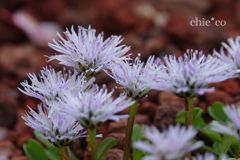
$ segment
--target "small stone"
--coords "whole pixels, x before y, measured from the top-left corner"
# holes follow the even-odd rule
[[[146,125],[150,125],[150,123],[149,116],[145,114],[137,114],[136,113],[134,122],[135,124],[144,125],[142,124]]]
[[[127,127],[127,123],[128,119],[121,119],[120,121],[114,122],[109,123],[108,129],[109,133],[113,133],[111,132],[118,133],[125,133],[126,127]]]
[[[167,105],[166,104],[164,105],[160,105],[162,106],[158,107],[155,115],[153,124],[158,127],[160,127],[166,125],[174,124],[176,123],[175,118],[176,120],[176,114],[182,110],[184,109],[184,105],[182,103],[178,102],[173,102]]]
[[[235,96],[239,93],[240,89],[240,87],[238,83],[235,79],[229,79],[227,80],[223,82],[222,81],[222,86],[223,90],[230,94],[230,95]]]
[[[18,155],[20,156],[15,156],[10,159],[12,160],[29,160],[28,157],[27,157],[23,155]]]
[[[178,102],[183,104],[184,106],[185,101],[184,103],[184,98],[181,98],[174,94],[170,91],[162,91],[158,96],[158,100],[159,104],[163,105],[161,106],[168,105],[173,102]]]
[[[193,27],[189,24],[189,20],[184,17],[183,15],[174,13],[170,15],[167,23],[164,27],[163,30],[171,37],[177,39],[175,38],[186,41],[191,42],[193,41],[192,37],[194,37],[196,33],[194,32]]]
[[[211,93],[209,92],[205,93],[205,96],[207,101],[209,105],[211,105],[216,102],[220,102],[224,104],[229,104],[233,102],[233,97],[231,95],[224,91],[220,90],[215,90],[215,92]]]
[[[153,117],[155,115],[158,105],[149,101],[144,101],[138,108],[138,112],[141,114],[145,114],[149,116],[149,117]]]
[[[123,150],[117,149],[110,149],[106,154],[104,157],[107,159],[105,160],[123,160]]]
[[[96,5],[97,7],[95,11],[95,21],[99,26],[101,29],[102,30],[106,30],[112,32],[122,32],[127,30],[134,26],[137,21],[137,18],[134,12],[133,6],[129,0],[113,0],[115,1],[109,0],[100,0],[98,4]]]
[[[27,141],[31,138],[33,138],[33,134],[26,132],[24,132],[24,133],[18,136],[16,144],[17,144],[17,146],[21,148],[23,145],[23,144],[27,143]]]
[[[117,139],[118,141],[117,145],[113,146],[113,148],[123,149],[124,145],[125,135],[125,133],[112,133],[110,134],[109,134],[105,137],[107,138],[108,137],[112,137]]]
[[[108,121],[104,123],[104,124],[97,128],[97,133],[104,135],[103,136],[108,134],[108,130],[109,122]]]
[[[11,157],[18,156],[23,154],[21,150],[17,149],[12,142],[5,140],[4,141],[0,141],[0,152],[4,154],[5,156],[10,158]]]

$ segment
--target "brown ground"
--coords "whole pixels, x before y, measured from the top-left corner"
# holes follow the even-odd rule
[[[167,54],[182,55],[189,48],[203,50],[205,54],[211,54],[214,48],[219,50],[221,43],[230,37],[234,38],[240,34],[240,1],[234,0],[225,1],[223,0],[204,0],[200,1],[184,0],[164,0],[160,1],[156,0],[78,0],[44,0],[40,1],[22,0],[9,0],[0,2],[0,122],[1,130],[6,131],[6,137],[0,143],[0,150],[11,160],[26,160],[21,146],[30,138],[33,138],[33,130],[26,126],[21,118],[28,106],[35,108],[39,102],[35,99],[22,94],[16,88],[21,86],[19,83],[27,79],[26,73],[31,72],[37,73],[41,68],[49,64],[58,69],[63,67],[55,61],[47,64],[45,55],[52,55],[56,53],[46,45],[48,41],[35,42],[34,38],[43,35],[39,34],[34,37],[30,37],[21,29],[12,22],[11,14],[19,10],[26,11],[40,22],[47,21],[54,21],[64,29],[73,26],[81,25],[87,28],[90,23],[98,32],[103,31],[106,38],[112,34],[123,35],[124,39],[123,43],[130,46],[134,57],[141,52],[141,59],[146,60],[150,54],[162,57]],[[153,124],[157,126],[174,123],[175,114],[183,108],[184,104],[183,100],[169,92],[150,91],[148,98],[142,99],[136,118],[136,124]],[[216,93],[208,93],[203,96],[195,98],[195,106],[201,107],[204,111],[204,117],[208,120],[207,107],[216,101],[226,103],[235,103],[239,104],[240,94],[240,82],[234,78],[221,83],[211,84],[216,87]],[[126,120],[122,120],[118,122],[109,122],[99,128],[99,132],[105,137],[113,136],[119,140],[119,144],[106,155],[113,160],[120,160],[122,156],[124,133],[126,126]],[[213,17],[217,20],[222,20],[226,21],[226,25],[222,27],[216,26],[212,21],[210,26],[191,26],[190,21],[196,17],[201,20],[209,20]],[[87,143],[83,140],[73,142],[72,148],[79,157],[83,156],[87,159],[88,153],[84,151]],[[102,84],[106,83],[111,88],[116,86],[115,82],[103,73],[97,76],[97,83]],[[121,113],[129,113],[126,110]]]

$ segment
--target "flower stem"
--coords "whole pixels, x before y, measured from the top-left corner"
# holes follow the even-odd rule
[[[130,107],[130,113],[127,125],[127,128],[125,136],[124,148],[124,152],[123,159],[125,160],[129,160],[130,156],[130,152],[131,148],[130,149],[132,134],[133,126],[136,112],[137,108],[139,105],[138,100],[136,100],[134,104]]]
[[[185,100],[185,112],[186,110],[185,123],[186,127],[189,127],[187,126],[192,125],[193,117],[193,98],[189,97],[186,97]]]
[[[86,75],[85,78],[86,81],[88,82],[93,76]]]
[[[97,148],[96,143],[96,128],[92,128],[94,129],[88,129],[88,142],[91,158],[91,160],[97,160],[97,150],[96,146]]]
[[[67,146],[60,146],[62,147],[58,147],[58,153],[60,157],[61,160],[66,160],[67,157],[67,160],[71,160],[69,147]]]

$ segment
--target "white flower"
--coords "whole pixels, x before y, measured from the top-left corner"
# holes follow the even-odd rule
[[[133,63],[132,63],[128,61],[122,61],[112,62],[109,66],[109,70],[105,70],[107,74],[111,77],[119,84],[123,86],[123,88],[128,95],[129,96],[133,98],[138,99],[144,97],[148,92],[151,88],[149,84],[154,80],[150,68],[145,67],[144,63],[140,61],[139,57],[136,57],[133,61]],[[150,57],[147,63],[153,63],[152,59],[154,58]]]
[[[92,78],[88,81],[85,80],[85,74],[80,74],[79,76],[79,72],[75,71],[74,70],[73,75],[69,70],[66,74],[64,68],[63,71],[56,72],[51,66],[47,67],[40,71],[40,73],[38,77],[35,73],[30,74],[32,73],[27,74],[30,80],[30,83],[27,81],[21,83],[24,89],[17,88],[25,94],[39,99],[43,101],[44,102],[47,100],[54,100],[58,97],[61,97],[62,93],[66,91],[77,92],[86,90],[93,85],[95,78]]]
[[[221,59],[223,64],[225,64],[230,65],[232,70],[239,70],[240,68],[240,36],[236,37],[235,41],[231,38],[228,39],[229,46],[227,43],[222,42],[222,46],[223,46],[220,51],[220,53],[215,50],[214,49],[214,54]],[[225,53],[224,48],[227,50],[227,53]],[[234,75],[238,76],[237,74]]]
[[[117,113],[130,106],[134,103],[131,99],[127,99],[126,95],[122,94],[117,98],[114,101],[112,97],[111,98],[113,91],[107,94],[107,89],[103,88],[98,91],[92,92],[81,92],[76,96],[69,92],[65,92],[65,94],[61,100],[58,101],[60,102],[55,101],[55,105],[52,106],[59,106],[56,108],[60,108],[67,111],[73,115],[79,121],[81,125],[87,128],[92,127],[97,127],[106,121],[109,120],[117,121],[123,118],[127,118],[129,116],[127,115],[114,115]]]
[[[206,56],[201,52],[189,50],[184,55],[178,58],[175,56],[169,55],[164,57],[164,61],[163,62],[158,59],[156,60],[155,65],[147,66],[156,74],[155,79],[151,84],[153,89],[161,89],[164,82],[164,90],[168,90],[173,92],[181,97],[193,97],[197,95],[197,94],[201,95],[207,92],[213,92],[215,88],[207,88],[206,86],[211,83],[223,81],[229,78],[232,78],[236,71],[231,70],[230,65],[225,64],[224,66],[219,58],[212,56]],[[164,63],[165,67],[162,67]]]
[[[190,126],[189,126],[187,130],[185,126],[182,126],[182,128],[179,124],[175,126],[169,126],[169,129],[162,132],[160,132],[157,128],[153,126],[149,127],[145,127],[144,132],[144,136],[149,140],[150,140],[151,144],[141,141],[137,142],[134,144],[137,149],[141,150],[150,154],[150,155],[143,158],[143,160],[173,160],[182,158],[183,156],[189,152],[198,148],[204,143],[201,142],[191,143],[191,139],[193,139],[197,133],[198,132],[192,128],[194,127]]]
[[[38,113],[33,110],[29,108],[31,110],[22,117],[26,122],[25,124],[34,129],[40,131],[44,133],[44,138],[48,139],[53,144],[58,147],[62,146],[66,146],[68,145],[74,140],[80,137],[85,137],[85,132],[82,132],[83,128],[76,119],[73,118],[68,112],[64,111],[56,110],[56,108],[54,107],[48,107],[44,105],[39,105],[38,108]]]
[[[50,56],[50,61],[54,59],[60,61],[60,64],[76,68],[80,72],[85,72],[88,74],[94,74],[99,72],[103,69],[106,69],[109,62],[113,61],[117,61],[126,59],[130,59],[128,57],[123,55],[131,48],[124,45],[117,46],[122,42],[121,36],[112,36],[104,41],[103,38],[103,32],[97,36],[95,34],[96,30],[90,28],[86,29],[78,25],[78,34],[75,32],[73,27],[71,28],[71,32],[67,29],[65,33],[66,39],[62,38],[62,37],[58,32],[57,34],[61,40],[57,42],[57,41],[53,40],[54,44],[49,43],[49,46],[55,50],[64,54],[58,55]]]

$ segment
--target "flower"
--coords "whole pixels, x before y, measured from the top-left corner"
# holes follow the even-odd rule
[[[113,91],[109,93],[107,93],[107,88],[103,88],[98,91],[92,92],[85,92],[83,93],[79,92],[78,96],[73,96],[71,92],[65,92],[65,94],[61,100],[54,105],[52,106],[60,106],[56,108],[62,108],[62,109],[67,111],[73,115],[79,121],[81,125],[87,128],[95,128],[99,126],[103,123],[108,120],[112,120],[117,121],[123,118],[127,118],[129,116],[127,115],[114,115],[117,113],[128,107],[134,103],[131,99],[126,99],[126,95],[122,93],[119,97],[114,100],[112,98]]]
[[[93,83],[95,79],[94,78],[90,79],[87,83],[85,80],[85,75],[83,74],[79,75],[78,71],[74,71],[73,74],[69,70],[66,74],[64,68],[63,71],[56,72],[51,66],[49,66],[40,71],[39,78],[38,77],[35,73],[30,74],[32,73],[27,74],[31,82],[30,84],[26,81],[21,83],[22,87],[23,86],[24,90],[19,88],[18,89],[25,94],[39,99],[43,101],[44,102],[47,100],[55,100],[57,96],[58,97],[61,97],[62,93],[66,91],[77,92],[87,90]]]
[[[212,121],[210,125],[212,130],[220,133],[229,135],[233,136],[239,140],[240,140],[240,136],[238,132],[239,129],[240,131],[240,108],[235,106],[236,105],[226,105],[223,109],[228,118],[232,121],[231,122],[226,124],[222,124],[217,121]]]
[[[68,112],[64,111],[56,111],[54,107],[49,107],[45,105],[38,105],[38,112],[40,113],[37,113],[29,107],[30,111],[23,116],[22,118],[26,121],[25,124],[34,129],[40,131],[44,133],[44,138],[47,139],[57,147],[69,145],[72,141],[80,137],[85,137],[85,132],[82,132],[83,128]]]
[[[197,94],[202,95],[206,92],[213,92],[215,88],[207,88],[206,86],[211,83],[223,81],[229,78],[232,78],[236,71],[231,70],[229,64],[222,65],[221,60],[216,57],[212,56],[206,56],[201,52],[191,50],[188,50],[184,55],[178,58],[175,56],[169,55],[164,57],[164,61],[157,59],[153,66],[147,66],[156,73],[154,81],[150,84],[153,89],[158,89],[162,87],[164,79],[164,86],[165,90],[171,91],[181,97],[193,97],[197,95]],[[165,68],[163,65],[164,62]]]
[[[130,46],[129,48],[124,45],[117,46],[122,42],[121,36],[112,36],[103,42],[103,32],[97,36],[95,34],[96,30],[90,28],[86,29],[78,25],[78,34],[75,32],[73,27],[71,28],[71,32],[67,29],[65,33],[64,33],[67,39],[62,38],[62,37],[58,32],[57,34],[61,40],[57,42],[57,41],[53,40],[54,44],[50,43],[49,42],[49,46],[55,50],[64,54],[60,55],[49,56],[50,61],[54,59],[60,61],[60,64],[76,68],[80,72],[85,72],[89,75],[98,73],[103,69],[107,68],[108,63],[112,61],[117,61],[121,60],[128,59],[128,56],[124,56],[125,53],[130,50]]]
[[[144,67],[144,63],[140,61],[139,57],[137,57],[133,60],[133,64],[129,61],[124,61],[112,62],[109,66],[109,70],[105,70],[106,73],[111,77],[119,84],[123,86],[123,88],[127,94],[129,96],[135,99],[138,99],[144,97],[148,92],[151,88],[149,87],[149,83],[150,83],[154,80],[149,76],[152,75],[151,71],[147,68]],[[150,63],[152,59],[151,56],[148,61]]]
[[[214,49],[214,54],[222,60],[223,64],[228,64],[230,65],[232,70],[236,70],[240,69],[240,36],[238,36],[235,40],[235,41],[231,38],[228,39],[228,41],[229,45],[223,42],[222,43],[223,47],[221,47],[220,53],[215,50]],[[227,50],[228,54],[225,53],[224,48]],[[235,76],[238,76],[236,73]]]
[[[197,133],[197,131],[193,129],[192,125],[187,128],[184,126],[181,127],[178,123],[176,126],[169,126],[169,129],[162,132],[160,132],[157,128],[153,126],[149,127],[146,126],[144,130],[144,136],[152,143],[148,143],[143,141],[139,141],[134,144],[135,147],[141,151],[149,153],[150,155],[144,157],[143,160],[171,160],[180,159],[186,154],[191,151],[196,149],[202,145],[203,143],[201,142],[191,143],[191,139],[194,138]]]
[[[218,159],[214,154],[207,152],[203,155],[197,154],[196,156],[191,159],[190,159],[187,157],[183,160],[217,160]],[[225,156],[221,156],[220,160],[227,160],[227,157]]]

